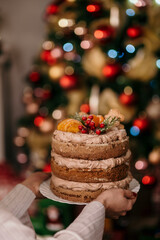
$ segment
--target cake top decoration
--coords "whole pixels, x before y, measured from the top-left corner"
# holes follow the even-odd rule
[[[69,118],[63,120],[58,124],[57,129],[58,130],[66,132],[70,132],[75,133],[81,132],[83,134],[95,134],[99,135],[105,133],[105,132],[113,127],[116,127],[123,128],[123,125],[120,124],[120,122],[124,121],[124,116],[116,109],[111,109],[105,116],[92,114],[89,114],[82,112],[77,113]]]

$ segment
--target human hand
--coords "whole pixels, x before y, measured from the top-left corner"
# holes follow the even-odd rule
[[[127,211],[130,211],[135,203],[137,198],[137,194],[129,190],[121,189],[110,189],[101,193],[95,200],[101,202],[104,206],[106,210],[106,217],[117,219],[121,216],[125,216]]]
[[[35,194],[37,199],[44,198],[42,194],[40,193],[39,188],[42,182],[48,179],[51,175],[50,173],[38,172],[31,174],[28,178],[21,183],[22,184],[26,186],[28,188]]]

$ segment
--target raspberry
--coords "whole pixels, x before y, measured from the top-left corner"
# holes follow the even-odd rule
[[[82,130],[84,128],[82,127],[84,126],[80,125],[78,126],[79,130]]]
[[[85,134],[86,132],[87,134],[87,130],[83,128],[81,131],[81,133]]]
[[[102,128],[106,127],[105,126],[105,124],[101,123],[99,127]]]
[[[92,120],[87,120],[85,123],[86,126],[89,126],[91,121]]]
[[[101,130],[97,129],[96,132],[97,135],[100,135],[101,134]]]
[[[82,121],[88,120],[87,119],[87,117],[86,116],[82,116]]]
[[[93,117],[91,114],[89,117],[88,115],[88,119],[91,119],[92,121]]]
[[[95,124],[92,120],[90,123],[90,127],[94,127],[95,125]]]

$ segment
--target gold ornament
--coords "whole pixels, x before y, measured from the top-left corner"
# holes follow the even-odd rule
[[[54,129],[54,124],[53,119],[49,118],[48,118],[44,119],[44,120],[40,126],[39,128],[41,132],[46,133],[52,133]]]
[[[107,58],[105,53],[98,47],[95,47],[90,50],[86,51],[86,52],[83,56],[82,60],[82,64],[85,71],[91,76],[93,76],[99,78],[101,80],[105,79],[104,78],[103,73],[102,75],[102,70],[105,65],[107,61]]]
[[[69,103],[67,107],[66,106],[66,110],[68,115],[72,115],[76,112],[79,112],[80,107],[82,103],[86,97],[87,93],[86,94],[86,89],[75,89],[77,90],[72,90],[67,92],[67,97],[69,101]]]
[[[49,75],[51,79],[51,80],[56,81],[58,81],[60,77],[61,78],[64,74],[65,70],[64,67],[65,69],[65,64],[63,63],[58,63],[60,64],[56,64],[51,67],[50,67],[49,71]]]
[[[130,43],[136,47],[142,44],[144,45],[144,47],[139,49],[136,54],[135,57],[128,61],[129,68],[126,72],[126,76],[131,79],[145,82],[149,81],[156,75],[158,70],[156,66],[156,61],[157,59],[155,55],[155,51],[160,48],[160,40],[156,35],[154,32],[147,28],[143,28],[143,37],[140,37],[135,39],[128,42],[126,42],[126,45]]]
[[[150,119],[155,120],[155,121],[160,120],[160,100],[157,99],[157,101],[152,100],[148,105],[146,109],[147,115],[148,115]]]
[[[153,165],[158,164],[160,163],[160,146],[155,148],[154,148],[150,154],[149,155],[149,159],[150,163],[155,164]]]
[[[109,112],[110,109],[117,109],[123,114],[125,118],[124,122],[128,122],[132,120],[132,119],[136,113],[136,109],[137,110],[135,106],[127,106],[123,105],[119,102],[118,95],[111,89],[107,88],[105,89],[104,89],[100,95],[99,102],[99,114],[105,115],[105,114]]]

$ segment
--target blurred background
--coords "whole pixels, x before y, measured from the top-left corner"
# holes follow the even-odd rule
[[[112,108],[118,108],[125,116],[124,124],[129,137],[132,154],[131,168],[133,175],[140,182],[141,187],[136,204],[133,210],[125,216],[115,221],[107,219],[105,223],[104,240],[128,240],[136,239],[141,240],[160,239],[160,16],[160,0],[55,0],[41,1],[8,0],[1,1],[0,12],[0,198],[4,197],[14,186],[25,178],[33,171],[42,170],[46,172],[50,171],[50,147],[52,133],[60,120],[79,111],[89,111],[95,114],[105,114]],[[69,225],[81,209],[73,206],[54,202],[46,199],[42,201],[35,201],[30,208],[30,214],[37,234],[42,235],[53,234],[57,231]]]

